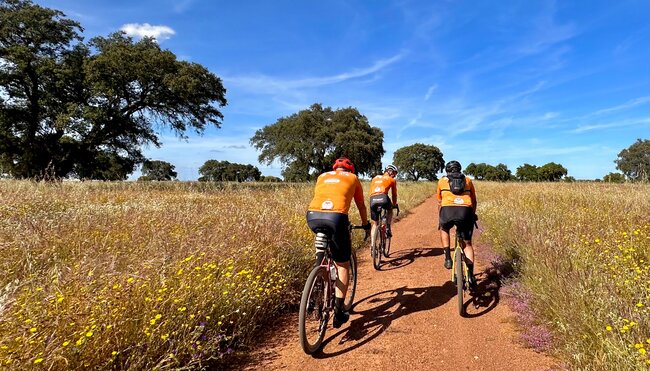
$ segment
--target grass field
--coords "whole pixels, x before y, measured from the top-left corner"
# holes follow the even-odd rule
[[[630,370],[650,368],[648,353],[650,347],[650,188],[647,184],[551,183],[529,184],[479,182],[477,186],[479,194],[479,213],[481,221],[486,230],[482,235],[483,240],[491,245],[508,261],[513,263],[519,274],[518,281],[508,288],[521,322],[525,337],[531,345],[554,352],[574,370]]]
[[[76,183],[48,184],[2,180],[0,184],[0,299],[0,367],[10,369],[46,368],[59,369],[137,369],[195,367],[219,364],[237,345],[249,343],[259,327],[272,316],[295,305],[313,258],[313,237],[304,220],[305,211],[313,191],[313,185],[251,185],[167,182],[163,183]],[[420,203],[435,191],[435,183],[400,183],[400,205],[403,212]],[[358,213],[353,206],[350,216],[358,224]],[[360,233],[356,233],[356,245],[361,245]]]
[[[7,369],[49,368],[56,369],[142,369],[210,366],[226,360],[237,345],[250,344],[257,331],[271,317],[294,307],[313,258],[312,235],[304,221],[305,208],[311,197],[313,185],[174,183],[75,183],[51,184],[5,181],[0,182],[0,311],[0,365]],[[648,185],[491,183],[478,181],[479,213],[484,232],[481,238],[517,269],[517,281],[509,283],[506,290],[519,316],[524,336],[532,345],[558,355],[572,370],[641,369],[650,366],[647,351],[650,347],[650,189]],[[435,191],[433,183],[400,184],[400,204],[403,212],[418,204]],[[350,214],[358,224],[358,213],[353,206]],[[355,246],[361,245],[361,233],[356,233]]]

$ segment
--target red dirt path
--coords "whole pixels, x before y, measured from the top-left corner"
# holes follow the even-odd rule
[[[282,321],[286,326],[276,329],[272,337],[261,342],[251,356],[247,369],[321,370],[326,369],[361,370],[545,370],[557,364],[554,359],[524,347],[518,339],[512,313],[504,303],[499,301],[497,284],[488,281],[485,274],[478,274],[479,286],[478,296],[466,304],[468,314],[465,319],[458,315],[455,286],[450,282],[450,271],[444,269],[440,237],[437,228],[437,213],[434,199],[430,198],[413,210],[411,214],[393,225],[393,237],[390,257],[385,260],[380,272],[373,269],[368,248],[358,251],[359,265],[358,287],[349,322],[338,329],[328,328],[322,350],[313,356],[304,354],[299,344],[296,314],[287,315]],[[478,261],[476,272],[481,272],[486,262]]]

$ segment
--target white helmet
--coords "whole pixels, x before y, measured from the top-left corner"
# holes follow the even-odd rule
[[[386,167],[385,171],[390,171],[388,170],[392,171],[396,173],[398,173],[398,168],[392,164],[390,164]]]

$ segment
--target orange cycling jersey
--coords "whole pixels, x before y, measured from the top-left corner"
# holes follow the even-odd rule
[[[357,176],[349,172],[338,170],[324,173],[319,176],[315,188],[315,194],[309,206],[309,211],[334,212],[348,214],[351,202],[353,198],[360,212],[362,221],[367,221],[367,213],[365,205],[362,186]]]
[[[384,174],[385,175],[378,175],[371,180],[370,187],[370,196],[376,195],[381,193],[388,194],[389,190],[391,190],[391,198],[393,204],[397,204],[397,183],[395,179],[388,175]]]
[[[465,177],[465,190],[463,194],[457,195],[451,192],[449,184],[449,179],[444,175],[438,182],[436,193],[438,201],[441,203],[441,206],[459,206],[472,207],[475,211],[477,203],[475,190],[472,182],[469,177]]]

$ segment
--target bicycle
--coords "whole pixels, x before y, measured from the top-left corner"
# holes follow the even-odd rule
[[[371,256],[373,261],[373,265],[376,270],[379,270],[381,263],[381,254],[386,258],[388,258],[390,252],[391,238],[387,236],[387,210],[380,206],[378,206],[378,212],[379,216],[374,233],[374,244],[371,248]],[[397,206],[397,217],[399,214],[399,206]]]
[[[464,298],[466,291],[468,296],[470,290],[468,278],[469,277],[463,245],[461,242],[461,237],[456,226],[455,235],[455,244],[454,253],[452,257],[452,281],[457,287],[458,308],[460,317],[466,315],[464,304]],[[460,261],[460,265],[456,263]],[[457,280],[459,276],[461,280]]]
[[[320,265],[314,268],[310,273],[305,284],[302,294],[299,311],[299,334],[301,345],[305,353],[311,354],[318,350],[322,344],[330,317],[334,310],[335,296],[335,289],[337,277],[337,271],[331,256],[330,246],[335,243],[332,238],[332,231],[325,229],[317,229],[315,245],[317,249],[327,251]],[[357,264],[356,255],[353,250],[350,261],[350,280],[343,308],[348,312],[352,306],[356,290],[357,280]],[[363,227],[350,225],[349,229],[351,234],[353,229],[363,229]]]

